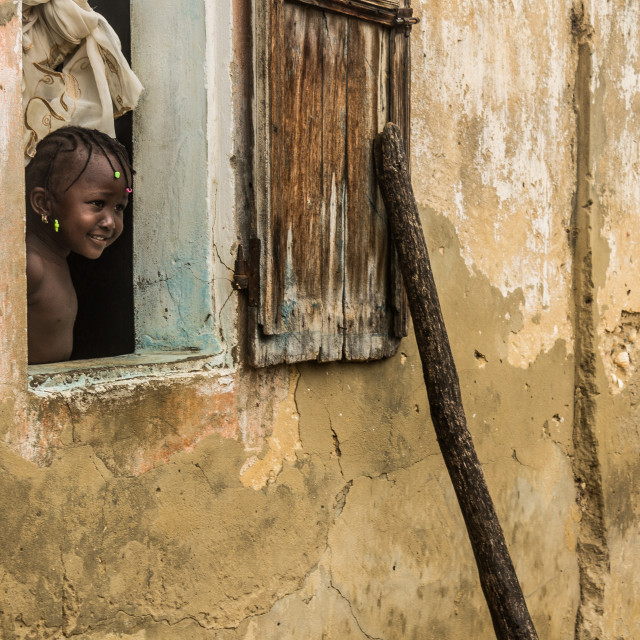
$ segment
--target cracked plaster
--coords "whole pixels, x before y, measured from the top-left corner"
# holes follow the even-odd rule
[[[345,638],[402,638],[423,628],[447,630],[440,601],[454,601],[456,634],[488,633],[488,620],[456,504],[427,418],[428,409],[415,342],[407,340],[397,357],[377,363],[282,366],[259,371],[239,371],[222,378],[185,371],[175,379],[131,380],[105,396],[103,391],[44,394],[41,427],[63,425],[40,469],[4,450],[4,483],[23,485],[27,495],[0,489],[17,526],[4,533],[4,550],[22,549],[23,561],[4,561],[4,589],[13,596],[4,623],[8,639],[19,632],[14,613],[19,609],[25,629],[62,628],[63,623],[92,639],[142,637],[169,632],[210,638],[277,637],[278,622],[287,629],[305,629],[321,638],[322,629],[342,630]],[[497,488],[498,506],[536,612],[562,603],[568,614],[541,627],[560,632],[572,624],[574,567],[566,531],[572,532],[571,473],[563,452],[571,421],[571,390],[547,374],[567,368],[562,345],[540,357],[527,372],[506,363],[509,329],[518,316],[518,297],[508,301],[482,276],[469,277],[450,221],[423,210],[429,243],[445,250],[433,252],[433,266],[438,282],[448,273],[457,286],[443,289],[442,302],[459,368],[471,428],[491,486]],[[547,526],[546,548],[530,532],[542,518]],[[34,593],[29,592],[31,577],[38,576]]]
[[[10,640],[58,640],[71,634],[90,640],[239,640],[279,638],[491,638],[492,632],[463,525],[431,428],[418,355],[412,337],[403,342],[397,357],[377,363],[285,366],[258,371],[169,367],[135,380],[93,382],[89,390],[45,390],[31,395],[30,419],[16,411],[15,388],[27,389],[23,340],[20,336],[24,263],[7,257],[10,287],[0,282],[3,359],[0,462],[0,637]],[[580,596],[577,557],[583,513],[576,502],[573,468],[573,371],[569,244],[565,235],[576,173],[571,149],[575,127],[572,99],[574,66],[568,2],[550,7],[515,1],[487,7],[443,0],[415,3],[423,23],[414,29],[414,182],[473,437],[540,637],[573,637]],[[590,424],[602,445],[603,480],[612,576],[600,614],[606,637],[634,637],[637,527],[638,373],[630,367],[618,395],[609,395],[606,364],[596,361],[595,379],[601,390]],[[629,266],[634,243],[621,263],[606,252],[627,242],[619,233],[633,223],[616,198],[627,207],[634,188],[633,146],[617,156],[612,136],[598,165],[603,238],[595,273],[606,357],[605,331],[615,331],[624,310],[636,310],[623,296],[615,265]],[[616,124],[632,134],[636,108],[633,58],[619,34],[635,26],[629,3],[594,0],[597,46],[593,87],[602,102],[623,110]],[[228,270],[236,240],[221,213],[234,196],[223,181],[207,188],[217,246],[231,248],[216,260],[215,301],[228,297]],[[0,68],[0,98],[10,110],[11,85],[19,96],[19,78]],[[206,13],[210,57],[222,46],[212,11]],[[21,177],[0,170],[2,197],[16,193]],[[615,193],[600,190],[608,163],[620,169]],[[18,31],[0,27],[1,51],[13,52]],[[14,152],[6,125],[0,125],[0,162]],[[18,213],[6,223],[13,240],[0,248],[19,245],[22,239]],[[223,112],[232,91],[216,96],[211,83],[206,94]],[[226,162],[211,136],[206,151],[211,162]],[[501,35],[521,33],[521,48]],[[214,126],[226,132],[224,118]]]

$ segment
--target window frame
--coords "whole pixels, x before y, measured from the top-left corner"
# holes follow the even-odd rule
[[[146,87],[133,118],[133,162],[136,169],[133,198],[136,221],[133,242],[135,353],[120,356],[28,366],[29,392],[62,390],[82,380],[82,384],[104,384],[195,370],[228,369],[235,366],[231,351],[237,340],[235,324],[236,302],[231,284],[233,255],[237,240],[235,213],[235,174],[232,164],[233,138],[227,134],[235,128],[230,68],[233,60],[233,8],[224,0],[131,0],[131,28],[132,68]],[[170,27],[177,35],[169,44],[163,36]],[[180,41],[181,49],[168,45]],[[167,224],[167,220],[179,220],[179,224]]]

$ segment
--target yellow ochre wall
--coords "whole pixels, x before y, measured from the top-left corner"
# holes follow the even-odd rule
[[[19,2],[0,0],[0,196],[2,208],[0,307],[0,639],[43,640],[77,637],[89,640],[490,639],[493,632],[457,503],[433,433],[416,345],[411,335],[392,359],[366,363],[305,364],[253,370],[243,365],[243,305],[238,303],[237,328],[225,329],[231,358],[220,364],[197,356],[172,364],[146,364],[132,375],[105,372],[100,380],[78,369],[29,386],[27,366]],[[540,639],[640,639],[640,460],[640,335],[640,4],[631,0],[495,0],[414,0],[420,23],[412,29],[412,169],[414,186],[459,376],[470,428]],[[248,0],[233,0],[231,73],[237,154],[228,161],[235,172],[235,225],[242,236],[251,132],[246,126],[251,83]]]

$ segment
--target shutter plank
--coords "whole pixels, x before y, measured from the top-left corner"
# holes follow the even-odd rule
[[[389,59],[387,46],[388,30],[375,24],[353,19],[349,21],[348,60],[348,120],[347,124],[348,180],[346,249],[345,312],[346,329],[344,352],[346,359],[359,360],[385,357],[394,354],[398,343],[391,335],[393,317],[389,299],[389,242],[387,218],[376,183],[372,147],[374,138],[383,127],[387,118],[386,90]]]
[[[317,359],[325,361],[341,359],[343,343],[344,236],[346,125],[346,50],[347,24],[344,17],[288,2],[280,3],[282,20],[273,19],[270,55],[273,65],[270,83],[270,184],[269,195],[270,213],[257,228],[263,243],[261,262],[261,305],[258,327],[255,318],[250,346],[250,358],[254,364],[261,365]]]
[[[347,48],[348,22],[344,17],[323,11],[323,94],[322,115],[323,119],[322,164],[322,186],[323,190],[322,209],[323,254],[325,258],[322,274],[324,317],[322,333],[322,347],[318,355],[320,361],[341,359],[343,349],[344,315],[343,310],[345,235],[345,207],[347,183],[346,166],[347,92]]]
[[[331,11],[390,26],[394,25],[397,15],[398,9],[400,5],[400,0],[294,0],[298,2]]]
[[[266,277],[264,332],[268,334],[297,333],[322,331],[321,309],[317,303],[322,293],[320,274],[323,266],[319,211],[322,203],[322,13],[285,2],[283,26],[278,54],[285,59],[281,75],[273,74],[272,94],[280,94],[277,114],[272,110],[273,128],[271,134],[272,159],[271,172],[272,201]]]
[[[274,283],[272,259],[274,240],[272,209],[277,206],[280,190],[279,180],[275,179],[282,167],[278,154],[284,120],[283,108],[284,92],[283,83],[276,80],[284,76],[285,57],[280,54],[284,35],[284,23],[285,5],[284,0],[273,0],[273,2],[256,2],[257,35],[256,40],[256,92],[257,96],[256,113],[256,152],[254,168],[256,179],[256,224],[255,233],[262,243],[260,258],[260,301],[254,331],[265,329],[267,333],[274,333],[273,289],[278,286],[279,282]]]

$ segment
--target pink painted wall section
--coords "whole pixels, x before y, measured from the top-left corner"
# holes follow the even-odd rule
[[[2,429],[12,422],[18,412],[22,414],[27,385],[26,354],[26,291],[24,251],[16,251],[16,247],[24,245],[24,168],[21,144],[22,117],[21,82],[21,20],[20,3],[15,0],[0,0],[0,115],[0,201],[2,205],[2,240],[0,244],[0,263],[2,267],[2,277],[0,281],[0,424]]]
[[[41,466],[48,466],[66,448],[89,446],[114,476],[136,476],[167,462],[176,454],[191,451],[201,441],[214,433],[223,438],[238,440],[241,436],[236,403],[235,380],[232,375],[200,374],[181,379],[176,377],[142,382],[121,381],[111,386],[107,393],[100,385],[67,391],[34,395],[30,403],[28,421],[16,423],[8,438],[12,448],[26,459]]]

